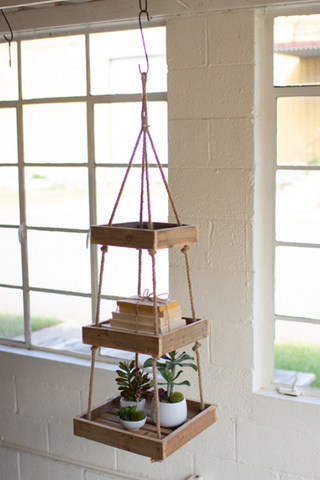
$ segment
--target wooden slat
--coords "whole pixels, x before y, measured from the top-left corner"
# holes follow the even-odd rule
[[[118,329],[111,327],[109,321],[101,322],[99,328],[92,325],[84,326],[82,330],[83,334],[83,343],[91,345],[120,349],[127,351],[132,351],[159,357],[164,354],[184,346],[188,345],[209,335],[209,324],[207,319],[199,319],[194,323],[190,318],[186,318],[187,325],[180,328],[172,332],[168,332],[157,336],[152,334],[146,333],[128,331],[124,329]]]
[[[183,446],[211,425],[217,421],[217,407],[214,405],[212,405],[207,408],[197,415],[192,419],[184,424],[176,430],[172,434],[167,436],[164,451],[164,458],[166,458],[173,453]]]
[[[92,410],[96,412],[100,411],[102,414],[93,421],[89,421],[85,418],[85,414],[74,419],[74,431],[75,435],[135,453],[150,457],[158,460],[162,460],[166,458],[217,420],[217,407],[206,403],[204,411],[200,412],[200,402],[187,400],[189,414],[186,422],[181,426],[174,428],[161,428],[162,437],[158,440],[156,427],[148,416],[147,423],[140,429],[136,431],[127,431],[119,424],[119,420],[116,414],[119,403],[120,396],[116,396],[106,402],[104,407],[101,405]],[[147,406],[149,410],[151,395],[147,399]]]
[[[115,224],[110,226],[106,225],[91,226],[91,243],[96,244],[126,247],[140,249],[156,250],[160,249],[193,244],[198,242],[198,227],[190,225],[181,225],[165,223],[153,223],[153,229],[148,229],[146,224],[143,225],[144,228],[140,228],[138,223],[127,223]]]

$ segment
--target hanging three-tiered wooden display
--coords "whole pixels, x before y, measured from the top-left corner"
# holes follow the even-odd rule
[[[91,228],[91,243],[102,245],[102,250],[97,312],[95,324],[83,327],[83,343],[92,345],[92,359],[89,394],[88,411],[74,418],[74,431],[75,435],[138,454],[150,457],[154,460],[163,460],[173,453],[217,420],[217,406],[204,403],[203,397],[199,347],[199,340],[209,335],[208,319],[196,319],[193,300],[188,253],[190,245],[198,242],[198,227],[181,224],[160,162],[157,155],[148,127],[146,86],[148,69],[148,58],[146,53],[147,72],[141,72],[143,96],[142,102],[141,129],[111,216],[108,225],[95,226]],[[187,420],[180,426],[173,428],[161,428],[159,414],[155,425],[151,419],[150,414],[151,397],[147,399],[146,407],[147,421],[143,427],[135,431],[127,431],[120,424],[117,413],[120,407],[120,394],[92,409],[91,404],[95,359],[95,354],[98,347],[106,347],[136,352],[136,360],[138,364],[138,353],[151,355],[153,359],[154,398],[159,412],[159,401],[157,385],[156,362],[162,355],[192,343],[197,357],[200,401],[187,400],[188,410]],[[100,322],[100,300],[105,257],[109,245],[137,249],[139,253],[138,297],[142,297],[141,288],[142,250],[148,250],[152,260],[152,272],[154,333],[147,333],[116,328],[110,325],[110,320]],[[156,291],[156,279],[155,256],[157,249],[183,247],[181,251],[185,256],[187,276],[191,306],[192,318],[185,318],[187,324],[175,330],[160,334],[160,325],[157,306],[159,302]],[[141,139],[143,140],[143,161],[141,171],[140,221],[127,223],[113,224],[113,220],[127,180],[137,148]],[[148,140],[160,171],[177,223],[154,223],[151,216],[147,150]],[[148,222],[143,222],[143,206],[145,189],[147,198]],[[146,8],[139,13],[140,28],[144,46],[144,40],[141,25],[141,13],[147,13]]]

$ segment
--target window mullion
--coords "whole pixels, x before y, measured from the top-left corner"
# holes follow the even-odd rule
[[[19,95],[19,99],[17,103],[17,130],[18,152],[19,189],[20,226],[19,229],[20,233],[19,237],[21,246],[22,266],[23,294],[24,325],[25,329],[25,342],[27,347],[30,347],[31,343],[31,323],[30,314],[29,291],[28,259],[27,250],[26,212],[25,184],[24,173],[24,160],[23,137],[23,113],[22,90],[21,67],[21,42],[17,41],[18,53],[18,73]]]
[[[95,176],[94,153],[94,104],[91,100],[90,93],[91,89],[90,82],[91,78],[90,71],[90,55],[89,34],[86,34],[86,63],[87,85],[87,126],[88,148],[88,165],[89,199],[89,216],[90,226],[95,225],[97,221],[96,216],[96,189]],[[92,300],[91,304],[92,312],[92,320],[94,322],[97,303],[98,284],[97,281],[98,276],[97,267],[98,263],[97,254],[97,246],[92,244],[90,240],[91,273],[91,288]]]

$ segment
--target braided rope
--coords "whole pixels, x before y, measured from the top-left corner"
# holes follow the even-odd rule
[[[157,433],[158,439],[161,439],[160,415],[159,397],[158,392],[157,371],[156,362],[157,364],[157,360],[154,356],[152,359],[153,376],[154,384],[154,400],[156,407],[156,419]]]

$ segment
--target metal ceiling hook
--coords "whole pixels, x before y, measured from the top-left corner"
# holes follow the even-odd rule
[[[147,17],[148,22],[149,20],[149,15],[147,9],[147,0],[145,0],[145,5],[142,9],[141,0],[139,0],[140,11],[139,16],[139,21],[140,31],[142,39],[143,46],[146,60],[147,66],[146,74],[149,72],[149,61],[147,53],[146,48],[143,31],[142,27],[141,18],[142,14],[145,13]],[[140,74],[142,74],[141,67],[139,64],[139,70]]]
[[[8,43],[9,49],[9,65],[11,68],[11,43],[13,40],[13,32],[10,24],[3,10],[1,8],[0,10],[8,26],[10,31],[11,37],[10,39],[8,38],[4,35],[3,36]]]

